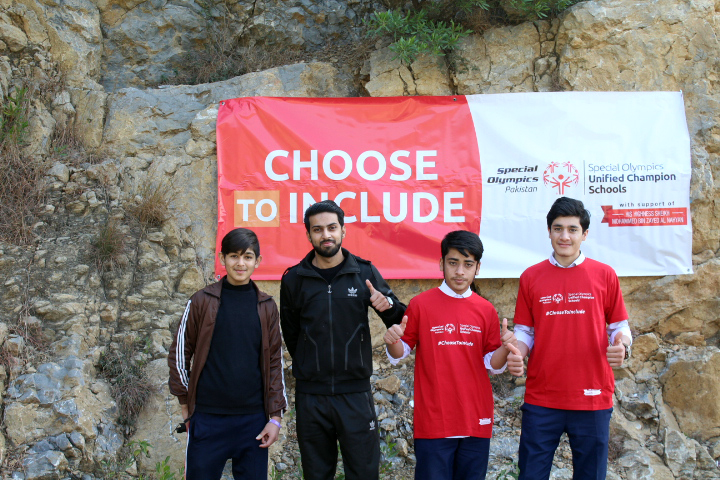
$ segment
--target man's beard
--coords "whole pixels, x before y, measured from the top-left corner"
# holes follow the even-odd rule
[[[326,258],[330,258],[335,256],[341,248],[342,241],[338,242],[331,247],[322,247],[322,245],[313,245],[314,250],[316,254]]]

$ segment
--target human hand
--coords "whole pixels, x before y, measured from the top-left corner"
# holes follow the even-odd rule
[[[511,343],[505,346],[511,351],[507,358],[507,368],[510,373],[515,376],[519,377],[523,375],[524,371],[524,365],[523,358],[520,351],[516,346]]]
[[[188,406],[187,404],[181,404],[181,413],[183,421],[185,424],[186,431],[189,435],[190,424],[189,420],[185,420],[187,419],[189,415],[189,411]]]
[[[514,345],[517,348],[519,348],[516,338],[513,331],[508,330],[507,325],[508,323],[507,318],[504,318],[502,322],[501,339],[502,344],[506,347],[510,344]]]
[[[614,344],[607,347],[607,358],[608,362],[611,367],[618,367],[622,366],[625,354],[625,346],[622,342],[622,335],[618,334],[615,339]]]
[[[395,344],[401,339],[403,335],[407,325],[408,317],[405,315],[399,325],[393,325],[389,327],[385,334],[383,338],[386,344],[391,345]]]
[[[388,310],[392,307],[391,306],[387,298],[380,292],[375,289],[370,281],[371,280],[366,280],[366,285],[370,292],[370,301],[373,307],[376,311],[381,312]]]
[[[268,422],[260,433],[255,439],[261,441],[260,448],[268,448],[278,439],[280,427],[271,422]]]

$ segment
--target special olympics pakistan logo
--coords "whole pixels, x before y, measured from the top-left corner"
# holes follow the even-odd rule
[[[579,183],[579,173],[576,167],[569,161],[561,164],[557,162],[550,163],[543,172],[543,181],[545,185],[551,188],[556,188],[559,195],[564,195],[566,187],[575,186]]]

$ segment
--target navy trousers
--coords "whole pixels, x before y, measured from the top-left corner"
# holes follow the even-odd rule
[[[261,441],[254,439],[265,427],[267,420],[265,413],[245,415],[220,415],[196,412],[190,418],[186,455],[186,480],[220,480],[226,461],[232,458],[232,472],[235,480],[267,480],[268,449],[259,447]]]
[[[525,403],[521,409],[523,413],[519,451],[519,465],[520,473],[519,480],[541,480],[549,478],[554,456],[562,434],[567,433],[572,452],[574,480],[604,480],[606,476],[608,455],[609,425],[612,409],[592,411],[586,410],[562,410],[537,406]]]
[[[415,480],[481,480],[485,478],[487,472],[490,440],[489,438],[468,437],[462,438],[415,439],[414,443],[416,459]]]

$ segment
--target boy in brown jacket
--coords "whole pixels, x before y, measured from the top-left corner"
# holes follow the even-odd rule
[[[186,480],[219,480],[227,460],[231,459],[234,479],[267,480],[268,447],[278,439],[282,414],[287,407],[282,366],[282,344],[277,306],[273,298],[259,290],[250,277],[261,261],[259,242],[253,231],[238,227],[226,234],[221,243],[220,260],[228,273],[223,279],[195,293],[187,304],[168,356],[170,371],[169,387],[172,394],[178,397],[188,432],[186,459]]]

